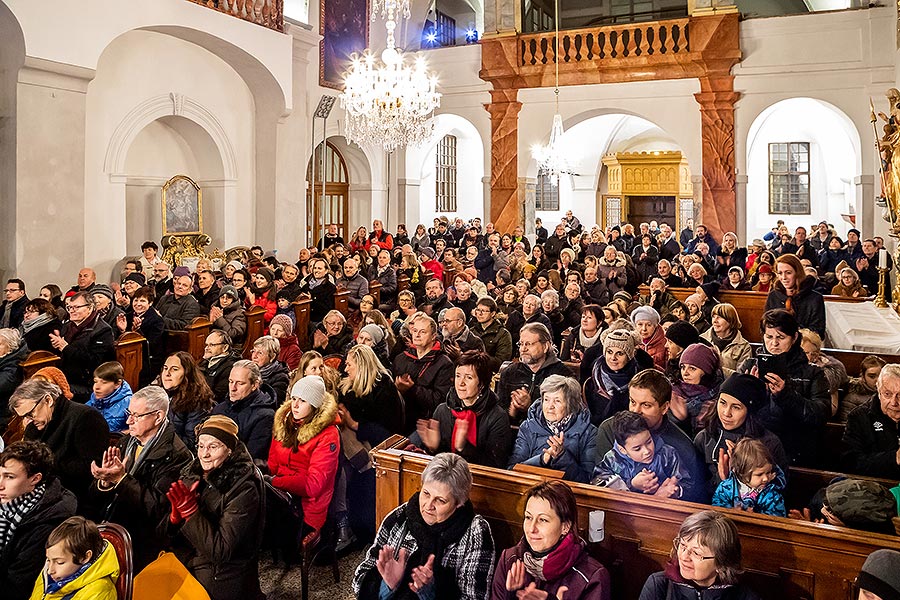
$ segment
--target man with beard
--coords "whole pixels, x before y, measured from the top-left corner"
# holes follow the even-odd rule
[[[444,287],[441,280],[436,278],[428,281],[425,286],[425,299],[417,308],[422,312],[436,320],[441,311],[452,306],[451,305],[444,291]]]

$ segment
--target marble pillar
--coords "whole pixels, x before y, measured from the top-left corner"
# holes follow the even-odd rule
[[[518,167],[518,115],[522,105],[517,99],[517,89],[491,90],[491,103],[484,108],[491,114],[491,191],[490,214],[486,216],[495,224],[495,228],[500,231],[512,231],[515,226],[522,223],[522,203],[519,196]]]
[[[729,75],[700,77],[701,91],[694,96],[700,105],[701,117],[703,194],[701,219],[717,239],[721,239],[722,233],[736,230],[735,154],[734,105],[741,95],[734,91],[733,76]]]

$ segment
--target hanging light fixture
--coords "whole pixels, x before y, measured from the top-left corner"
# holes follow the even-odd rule
[[[554,51],[555,73],[555,112],[548,144],[544,146],[537,146],[533,151],[533,157],[538,161],[539,171],[546,173],[552,186],[558,186],[561,175],[569,172],[569,167],[562,143],[563,131],[563,123],[559,108],[559,0],[555,0],[555,28]]]
[[[387,32],[387,41],[380,62],[368,48],[361,56],[354,56],[345,79],[345,88],[340,97],[341,105],[346,111],[346,138],[360,146],[380,146],[389,153],[400,147],[420,145],[432,136],[434,110],[439,107],[441,94],[436,92],[436,77],[429,74],[423,57],[416,58],[411,65],[406,63],[403,53],[395,47],[395,18],[410,17],[409,0],[374,0],[373,5],[373,21],[380,8]]]

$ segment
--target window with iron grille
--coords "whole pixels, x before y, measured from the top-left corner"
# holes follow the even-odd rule
[[[457,212],[457,137],[452,135],[446,135],[439,142],[436,149],[436,211],[440,213]]]
[[[535,193],[535,210],[540,211],[559,211],[559,186],[552,184],[550,177],[545,171],[540,171],[538,175]]]
[[[770,214],[806,215],[810,214],[810,198],[809,185],[810,181],[809,160],[810,155],[809,142],[792,142],[788,143],[769,143],[769,210]]]
[[[456,42],[456,24],[455,19],[445,14],[436,9],[435,26],[437,36],[436,45],[443,47],[450,46],[454,46]]]

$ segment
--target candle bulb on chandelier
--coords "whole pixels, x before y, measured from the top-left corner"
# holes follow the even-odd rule
[[[884,248],[879,250],[879,255],[878,268],[887,269],[887,252]]]

